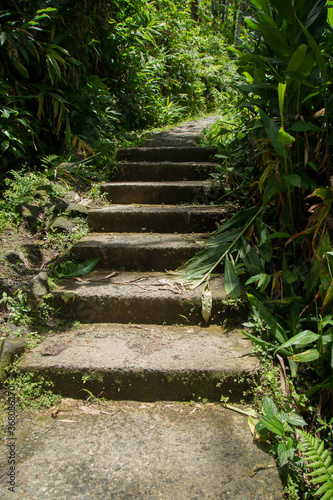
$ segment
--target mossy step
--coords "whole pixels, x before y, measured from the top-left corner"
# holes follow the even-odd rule
[[[72,312],[79,321],[87,323],[136,323],[177,324],[183,322],[190,324],[197,324],[202,322],[201,305],[201,297],[204,285],[193,290],[184,288],[182,284],[166,273],[150,272],[121,272],[114,274],[109,270],[98,270],[91,273],[85,278],[74,278],[64,279],[52,293],[52,301],[55,307],[62,307],[64,311]],[[228,300],[224,290],[222,277],[216,277],[211,280],[210,288],[213,295],[213,303],[211,321],[240,321],[244,319],[239,309]]]
[[[249,380],[258,370],[257,358],[249,355],[251,344],[239,330],[227,330],[217,326],[212,326],[207,328],[135,324],[131,325],[115,324],[86,324],[75,330],[44,341],[24,356],[19,365],[19,369],[48,377],[54,384],[54,390],[65,396],[80,397],[80,389],[86,389],[96,395],[102,395],[107,398],[145,401],[166,400],[199,400],[204,398],[214,401],[220,401],[221,396],[227,396],[234,401],[240,401],[249,387]]]
[[[139,231],[163,233],[179,233],[208,232],[216,230],[217,226],[226,216],[228,212],[228,208],[218,206],[192,205],[170,205],[166,206],[154,205],[115,205],[103,208],[89,210],[88,215],[88,224],[91,231],[96,232],[137,232]]]
[[[203,238],[208,234],[193,234],[185,235],[179,234],[161,233],[91,233],[71,248],[69,258],[74,258],[80,262],[99,257],[98,268],[110,268],[130,270],[149,270],[162,271],[175,269],[183,264],[192,257],[203,247],[204,242]]]
[[[116,180],[121,181],[166,181],[189,180],[204,180],[208,178],[211,173],[215,170],[217,163],[209,162],[119,162],[110,164],[110,169],[116,172]]]
[[[186,147],[168,146],[166,147],[141,147],[119,148],[117,152],[117,161],[132,161],[139,162],[143,161],[154,162],[168,161],[175,162],[190,162],[211,161],[217,153],[218,151],[217,147]]]
[[[225,191],[216,186],[210,181],[167,181],[165,182],[121,182],[103,183],[100,185],[101,193],[105,193],[108,200],[114,204],[131,204],[135,203],[150,204],[158,204],[173,205],[178,203],[197,204],[201,204],[208,205],[220,198]]]

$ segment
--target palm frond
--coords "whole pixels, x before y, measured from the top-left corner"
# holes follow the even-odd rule
[[[223,260],[228,253],[239,248],[237,245],[241,243],[241,239],[247,230],[260,214],[263,208],[252,207],[236,214],[221,226],[205,244],[207,246],[197,254],[180,268],[176,271],[176,275],[183,281],[192,288],[196,288],[205,281],[209,279],[210,275]]]

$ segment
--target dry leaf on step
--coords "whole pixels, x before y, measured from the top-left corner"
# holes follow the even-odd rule
[[[212,294],[207,283],[203,291],[202,296],[202,316],[207,324],[211,316],[212,308]]]

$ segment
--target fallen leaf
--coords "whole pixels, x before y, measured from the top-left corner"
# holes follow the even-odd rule
[[[207,283],[203,291],[202,296],[202,315],[205,322],[208,323],[209,320],[211,316],[212,308],[212,293],[211,293],[209,288],[209,284]]]
[[[79,408],[83,413],[93,415],[99,415],[101,412],[102,411],[95,407],[85,406],[79,406]]]
[[[68,348],[68,345],[63,343],[56,343],[51,346],[45,347],[47,348],[43,351],[41,353],[42,356],[56,356]]]

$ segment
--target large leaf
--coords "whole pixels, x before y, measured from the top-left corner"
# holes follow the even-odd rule
[[[261,419],[261,423],[270,431],[278,435],[283,436],[285,433],[283,424],[276,418],[274,417],[270,417],[262,416]]]
[[[288,338],[283,327],[278,323],[272,314],[270,310],[267,309],[261,301],[251,294],[247,294],[251,306],[254,312],[260,319],[264,320],[266,326],[273,337],[278,340],[282,343],[287,342]]]
[[[239,298],[241,294],[241,286],[233,265],[230,260],[227,254],[225,258],[224,279],[224,285],[225,291],[230,299],[234,299]]]
[[[282,157],[284,156],[282,144],[278,141],[279,130],[278,127],[274,121],[261,109],[260,108],[259,112],[261,120],[264,126],[266,132],[274,148],[278,154]]]
[[[263,405],[263,410],[266,416],[269,417],[274,417],[277,415],[278,411],[278,410],[275,404],[272,399],[266,396],[265,395],[263,402],[262,407]]]
[[[314,333],[309,330],[304,330],[290,339],[286,342],[285,342],[274,352],[278,352],[280,348],[286,348],[292,346],[304,346],[314,342],[318,340],[319,339],[319,335]]]
[[[60,265],[60,270],[56,269],[54,273],[57,278],[72,277],[84,276],[90,273],[95,267],[99,261],[100,257],[81,263],[77,264],[69,263],[64,263]]]
[[[320,356],[318,350],[314,349],[310,349],[312,350],[305,351],[302,353],[297,354],[293,355],[290,359],[298,363],[303,362],[311,362],[317,360]]]

